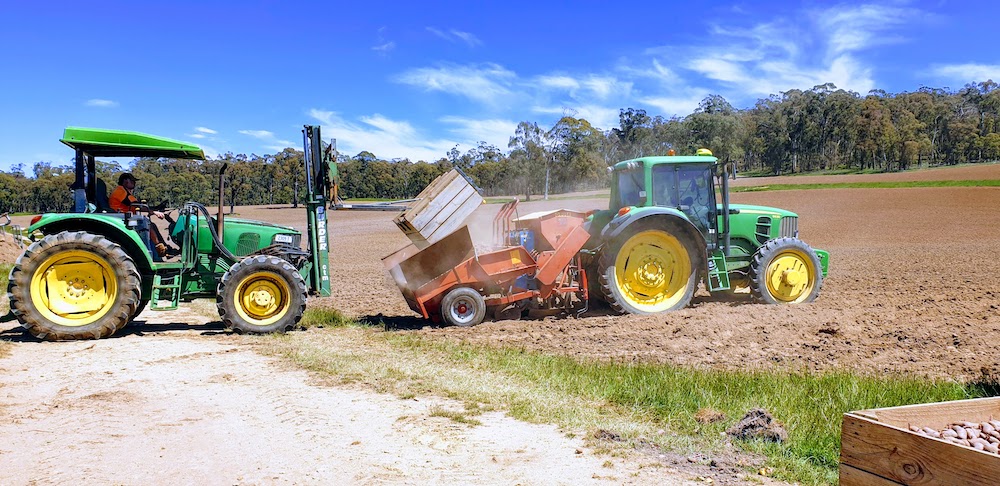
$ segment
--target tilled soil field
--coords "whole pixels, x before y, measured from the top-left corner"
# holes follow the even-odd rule
[[[1000,188],[829,189],[734,193],[733,202],[774,206],[795,211],[800,215],[800,236],[811,245],[831,252],[831,270],[816,303],[793,306],[772,306],[743,301],[718,301],[700,289],[691,307],[673,313],[651,316],[612,315],[600,307],[580,318],[486,322],[473,328],[438,327],[411,313],[379,260],[407,243],[407,239],[391,222],[396,213],[340,212],[331,213],[333,296],[314,303],[337,308],[346,314],[437,339],[522,348],[602,360],[663,362],[717,368],[777,368],[807,371],[843,369],[874,373],[897,372],[961,379],[1000,378],[1000,357],[992,343],[1000,342],[1000,267],[995,260],[1000,248]],[[926,180],[931,173],[937,179],[1000,179],[1000,164],[876,176],[878,180]],[[606,198],[523,203],[521,213],[550,208],[593,209],[607,206]],[[491,219],[499,205],[483,205],[470,224],[476,239],[489,240]],[[253,218],[272,212],[278,217],[301,218],[295,211],[285,210],[253,210]],[[822,177],[823,182],[870,180],[873,176]]]
[[[437,339],[522,348],[600,360],[664,362],[715,368],[775,368],[807,371],[845,369],[874,373],[897,372],[961,379],[1000,379],[1000,353],[995,353],[995,343],[1000,342],[1000,268],[995,259],[1000,251],[1000,187],[960,188],[828,189],[734,193],[733,202],[777,206],[800,214],[800,237],[814,247],[830,251],[831,269],[816,303],[793,306],[768,306],[744,300],[719,301],[700,289],[689,309],[653,316],[612,315],[600,306],[579,318],[486,322],[473,328],[440,327],[417,316],[408,307],[381,264],[381,259],[409,242],[393,223],[394,212],[339,211],[330,213],[332,297],[311,299],[309,306],[333,307],[346,314],[402,332],[415,332]],[[1000,179],[1000,165],[994,164],[888,174],[851,176],[793,177],[738,180],[737,185],[751,184],[911,180]],[[237,208],[238,216],[287,224],[304,230],[304,209],[285,206]],[[606,197],[521,203],[521,214],[542,209],[598,209],[608,205]],[[490,222],[500,205],[482,205],[469,224],[475,239],[484,243],[490,240]]]

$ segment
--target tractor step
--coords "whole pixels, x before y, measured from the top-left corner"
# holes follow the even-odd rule
[[[179,306],[181,281],[180,274],[164,277],[160,275],[154,275],[150,305],[150,309],[156,311],[176,310]],[[169,291],[169,299],[160,298],[164,291]]]
[[[729,272],[728,272],[726,256],[721,250],[715,250],[709,258],[708,265],[708,284],[711,292],[730,289]]]

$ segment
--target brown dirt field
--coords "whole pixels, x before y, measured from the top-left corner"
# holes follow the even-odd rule
[[[714,300],[702,289],[688,309],[655,316],[616,316],[599,309],[581,318],[487,322],[472,329],[437,327],[414,316],[380,264],[380,259],[408,242],[391,221],[395,213],[336,212],[331,215],[333,253],[331,263],[335,286],[333,297],[313,303],[335,307],[349,315],[402,328],[412,328],[432,338],[515,347],[603,360],[664,362],[718,368],[775,368],[809,371],[843,369],[874,373],[897,372],[961,379],[1000,376],[1000,356],[983,347],[1000,340],[1000,274],[992,256],[999,252],[1000,188],[911,188],[789,191],[735,194],[734,202],[777,206],[800,213],[800,236],[811,245],[831,252],[831,271],[815,304],[780,306]],[[589,209],[605,206],[606,200],[570,200],[523,204],[524,211],[558,207]],[[499,206],[486,204],[477,212],[476,219],[489,219]],[[488,229],[473,232],[488,239]]]
[[[898,172],[870,174],[830,175],[805,175],[741,178],[733,182],[733,186],[752,186],[768,184],[807,184],[857,182],[888,182],[911,181],[972,180],[995,180],[1000,179],[1000,163],[983,163],[950,167],[938,167]]]
[[[869,373],[900,372],[959,379],[1000,378],[1000,354],[988,351],[990,343],[1000,342],[1000,272],[993,256],[1000,253],[1000,188],[827,189],[733,194],[733,202],[777,206],[800,214],[800,235],[808,244],[831,252],[831,271],[816,303],[794,306],[771,306],[741,301],[719,301],[700,290],[689,309],[655,316],[610,315],[601,307],[580,318],[487,322],[471,329],[438,327],[411,312],[379,260],[409,242],[392,222],[395,212],[338,211],[330,213],[332,297],[311,299],[309,306],[329,306],[355,317],[439,339],[515,347],[604,360],[665,362],[714,368],[779,368],[805,371],[848,369]],[[872,180],[1000,179],[1000,163],[890,174],[847,176],[819,176],[819,181]],[[304,209],[285,206],[237,207],[238,216],[288,224],[304,230]],[[606,207],[606,198],[522,203],[521,214],[541,209],[567,208],[584,210]],[[470,225],[477,240],[489,241],[491,220],[500,205],[482,205]],[[808,183],[813,176],[791,177],[793,183]]]

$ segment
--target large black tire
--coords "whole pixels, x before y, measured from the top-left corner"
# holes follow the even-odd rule
[[[653,314],[681,309],[688,305],[697,287],[702,264],[701,252],[689,234],[675,224],[669,223],[661,227],[645,224],[621,236],[602,254],[599,262],[601,290],[603,296],[613,310],[620,313],[643,314]]]
[[[449,291],[441,301],[440,310],[443,321],[450,325],[465,327],[475,326],[484,320],[486,313],[486,305],[483,296],[476,290],[466,287],[458,287]]]
[[[135,310],[129,320],[130,327],[134,327],[139,326],[135,322],[136,317],[143,312],[149,303],[149,299],[143,299],[139,301],[139,302]]]
[[[62,232],[47,236],[31,245],[16,261],[10,273],[8,296],[12,312],[27,331],[38,339],[54,341],[103,338],[110,336],[126,325],[138,307],[140,299],[140,275],[133,261],[120,246],[98,235],[82,232]]]
[[[768,241],[755,252],[750,268],[750,281],[751,293],[755,299],[761,302],[771,304],[805,303],[814,301],[819,294],[823,280],[821,263],[815,251],[807,244],[797,238],[783,237]]]
[[[307,293],[305,281],[295,268],[286,261],[278,257],[258,255],[244,259],[233,266],[223,276],[218,288],[217,297],[217,308],[223,323],[228,328],[239,332],[252,333],[265,333],[284,332],[292,328],[300,321],[306,305]]]

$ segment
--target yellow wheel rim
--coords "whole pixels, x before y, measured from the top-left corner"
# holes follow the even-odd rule
[[[781,252],[775,257],[767,267],[765,275],[767,291],[776,300],[788,303],[796,303],[806,300],[812,292],[816,283],[816,269],[812,261],[806,253],[792,248]]]
[[[45,259],[32,276],[30,284],[30,297],[35,307],[43,317],[58,325],[75,327],[87,325],[97,321],[111,311],[119,291],[117,280],[110,263],[99,255],[85,250],[69,250],[60,252]]]
[[[252,325],[267,326],[279,321],[288,311],[289,305],[290,288],[280,276],[270,272],[257,272],[246,277],[238,285],[236,291],[236,310],[240,317]]]
[[[661,231],[650,230],[638,233],[627,240],[618,253],[615,264],[616,285],[620,295],[632,306],[643,312],[655,313],[669,309],[676,305],[684,296],[692,270],[691,260],[683,244],[676,238]]]

